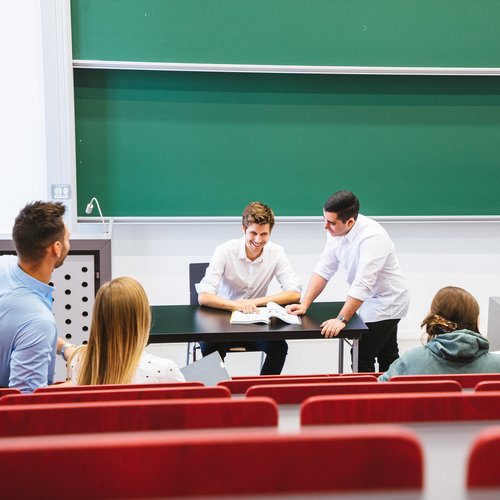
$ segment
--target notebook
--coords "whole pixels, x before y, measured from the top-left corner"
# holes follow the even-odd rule
[[[181,368],[180,370],[186,379],[186,381],[201,382],[208,386],[215,386],[219,382],[226,380],[232,380],[227,370],[219,353],[216,350],[215,352]]]

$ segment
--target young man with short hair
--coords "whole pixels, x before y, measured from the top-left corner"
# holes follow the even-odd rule
[[[25,206],[16,218],[12,235],[18,256],[0,256],[0,387],[13,387],[25,392],[33,392],[36,388],[52,384],[54,375],[56,347],[58,351],[66,343],[57,337],[57,329],[52,309],[52,293],[54,289],[49,284],[53,270],[62,265],[69,251],[69,233],[63,221],[65,206],[60,203],[38,201]]]
[[[347,271],[347,280],[350,286],[347,298],[338,316],[322,323],[322,334],[328,338],[337,336],[357,310],[370,331],[362,335],[359,345],[359,372],[375,372],[375,357],[379,365],[379,371],[386,371],[399,356],[397,340],[397,330],[400,319],[406,315],[409,303],[407,286],[396,255],[394,245],[384,228],[374,220],[359,214],[359,201],[351,191],[337,191],[327,200],[323,209],[324,227],[328,234],[328,240],[300,304],[294,304],[287,307],[287,311],[294,314],[305,314],[310,305],[321,293],[340,266]]]
[[[242,215],[242,223],[243,237],[227,241],[217,247],[204,277],[200,283],[196,285],[200,305],[229,310],[237,310],[247,313],[255,312],[259,306],[264,306],[271,301],[281,304],[289,304],[299,299],[301,287],[299,278],[293,271],[282,247],[270,241],[271,232],[275,221],[273,211],[261,202],[252,202],[245,209]],[[229,347],[244,347],[250,350],[263,350],[267,355],[260,374],[280,374],[283,367],[288,349],[286,341],[282,341],[273,341],[226,343],[200,342],[203,355],[218,351],[223,359]],[[268,287],[274,276],[280,284],[282,291],[268,296]]]

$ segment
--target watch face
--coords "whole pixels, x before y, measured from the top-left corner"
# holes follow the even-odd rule
[[[342,315],[338,315],[337,319],[340,320],[340,321],[345,323],[346,322],[344,317]]]

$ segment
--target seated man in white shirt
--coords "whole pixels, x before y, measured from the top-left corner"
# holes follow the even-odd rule
[[[293,271],[282,247],[269,241],[275,220],[273,211],[267,206],[259,202],[252,202],[245,209],[242,216],[243,237],[227,241],[217,247],[204,277],[196,286],[200,305],[229,310],[237,310],[247,313],[256,312],[258,306],[265,306],[270,300],[279,304],[288,304],[299,300],[301,288],[300,279]],[[260,375],[277,374],[281,373],[288,350],[287,341],[271,341],[227,343],[200,342],[202,352],[204,356],[216,351],[224,358],[228,349],[232,347],[244,347],[248,350],[266,352],[266,358]],[[272,295],[267,295],[270,282],[275,276],[283,291]]]

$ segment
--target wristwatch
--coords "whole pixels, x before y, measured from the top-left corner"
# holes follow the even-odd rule
[[[67,342],[64,344],[63,344],[61,348],[59,353],[62,357],[65,361],[66,359],[64,355],[65,352],[68,347],[75,347],[74,345]]]
[[[339,314],[336,319],[344,323],[345,324],[347,324],[347,320],[344,318],[345,317]]]

